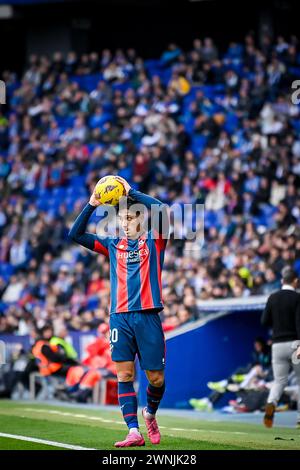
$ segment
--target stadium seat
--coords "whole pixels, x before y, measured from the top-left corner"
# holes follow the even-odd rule
[[[33,400],[49,400],[54,398],[55,389],[58,384],[63,382],[64,379],[62,378],[52,376],[44,377],[40,373],[36,372],[32,372],[29,377],[29,386],[30,398]],[[36,396],[36,383],[39,382],[42,388]]]
[[[118,382],[117,378],[103,377],[100,382],[96,383],[93,389],[93,404],[112,405],[118,405],[118,391],[117,393],[118,386]]]

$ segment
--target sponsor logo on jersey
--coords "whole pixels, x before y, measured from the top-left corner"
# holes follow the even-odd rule
[[[117,252],[117,257],[118,259],[122,259],[127,261],[127,263],[136,263],[141,261],[150,254],[148,248],[143,248],[138,250],[120,251]]]

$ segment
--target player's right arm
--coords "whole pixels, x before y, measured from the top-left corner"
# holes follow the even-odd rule
[[[90,218],[96,207],[100,205],[100,201],[96,197],[94,191],[88,203],[76,219],[68,235],[72,240],[81,245],[93,251],[104,254],[106,256],[108,256],[108,239],[104,238],[99,239],[97,235],[87,232],[86,231],[87,226]]]

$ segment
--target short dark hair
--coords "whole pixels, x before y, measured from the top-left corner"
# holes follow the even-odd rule
[[[41,328],[39,330],[40,335],[43,336],[46,331],[51,330],[53,333],[53,329],[52,325],[48,324],[45,325]]]
[[[290,284],[298,278],[298,276],[295,270],[290,266],[285,266],[282,270],[281,272],[282,280],[285,283]]]
[[[262,345],[263,346],[267,345],[266,344],[266,340],[263,337],[259,336],[257,336],[254,341],[256,343],[258,343]]]
[[[121,205],[120,202],[116,207],[117,211],[117,215],[119,213],[120,209],[127,209],[128,211],[131,210],[138,216],[142,213],[144,212],[143,209],[142,205],[135,200],[129,197],[122,197]],[[141,210],[138,210],[132,209],[132,205],[133,207],[135,205],[139,205]]]

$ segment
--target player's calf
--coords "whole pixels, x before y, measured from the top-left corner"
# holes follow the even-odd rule
[[[165,388],[164,375],[162,371],[154,371],[150,372],[148,371],[147,375],[150,382],[147,388],[147,406],[143,409],[142,413],[145,423],[147,429],[147,433],[151,443],[154,444],[160,444],[161,436],[156,418],[156,413],[165,392]]]
[[[157,411],[164,394],[165,390],[165,383],[163,382],[164,383],[160,386],[155,386],[151,383],[148,384],[147,391],[147,412],[152,415],[155,415]]]

